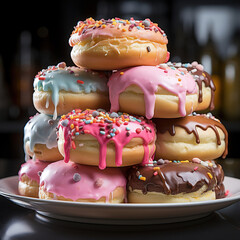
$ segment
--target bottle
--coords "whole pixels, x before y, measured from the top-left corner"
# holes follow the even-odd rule
[[[240,120],[240,39],[239,41],[240,32],[235,32],[234,37],[233,43],[230,48],[229,56],[224,65],[224,73],[223,90],[224,88],[223,97],[223,110],[224,118],[227,120]]]
[[[222,89],[221,70],[221,63],[218,55],[216,51],[215,46],[212,35],[212,28],[209,28],[209,30],[208,39],[206,44],[202,49],[202,50],[200,54],[200,61],[201,63],[204,67],[205,71],[209,73],[211,75],[216,88],[214,102],[215,107],[213,112],[215,115],[219,115],[221,106],[221,93]]]

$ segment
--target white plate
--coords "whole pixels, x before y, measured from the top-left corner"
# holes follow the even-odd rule
[[[190,220],[206,216],[212,212],[228,206],[240,200],[240,179],[225,177],[224,183],[226,189],[230,192],[227,198],[202,202],[181,203],[159,204],[121,204],[87,203],[37,199],[18,195],[17,184],[18,186],[18,176],[5,178],[0,180],[0,195],[4,196],[18,205],[37,211],[37,213],[48,217],[66,220],[82,222],[88,223],[109,224],[151,224],[175,222]]]

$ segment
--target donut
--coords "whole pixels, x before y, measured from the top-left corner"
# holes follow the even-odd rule
[[[108,168],[104,170],[100,170],[98,167],[88,166],[78,164],[71,162],[65,163],[64,160],[53,163],[46,168],[45,168],[41,175],[40,181],[39,196],[40,199],[49,199],[69,201],[86,202],[97,202],[120,203],[124,202],[126,198],[126,179],[120,169],[116,168]]]
[[[179,63],[170,63],[169,61],[168,65],[177,68],[181,71],[185,72],[187,71],[192,75],[196,82],[198,86],[198,103],[199,103],[196,109],[196,111],[205,110],[208,108],[211,110],[215,109],[214,108],[214,97],[216,88],[212,79],[210,75],[205,71],[204,72],[204,67],[196,61],[195,61],[190,64],[191,63],[183,63],[185,64]]]
[[[154,119],[157,129],[156,152],[156,157],[165,159],[174,160],[190,160],[196,157],[202,160],[210,160],[215,159],[222,156],[224,159],[227,155],[228,151],[228,132],[219,120],[213,117],[211,113],[205,114],[198,114],[194,113],[194,115],[187,116],[183,118],[171,119]]]
[[[169,203],[190,202],[212,200],[217,198],[224,197],[224,187],[222,182],[224,174],[220,165],[218,165],[201,161],[204,165],[196,162],[182,161],[172,161],[160,159],[157,163],[151,164],[147,166],[138,166],[132,167],[129,173],[127,186],[128,196],[128,203]],[[219,195],[218,186],[223,186],[223,191]],[[222,179],[218,184],[217,178]]]
[[[58,130],[59,137],[58,144],[59,151],[63,155],[66,162],[70,160],[77,163],[88,165],[99,166],[100,170],[106,167],[111,167],[128,166],[141,163],[145,164],[152,158],[155,151],[155,141],[156,137],[154,124],[150,121],[146,120],[142,117],[136,117],[123,113],[117,112],[108,113],[101,109],[95,110],[90,110],[90,109],[83,111],[76,109],[66,115],[63,115],[59,121]]]
[[[19,177],[18,190],[20,195],[38,198],[40,176],[42,172],[49,164],[49,162],[41,161],[40,162],[37,158],[34,162],[34,160],[29,160],[23,164],[22,164],[20,169],[18,173]]]
[[[174,67],[171,67],[166,64],[162,64],[159,66],[140,66],[114,71],[108,82],[109,92],[109,96],[111,104],[111,111],[117,111],[119,110],[133,114],[142,115],[149,119],[154,118],[173,118],[182,117],[189,114],[197,108],[198,100],[197,85],[192,75],[187,72],[183,72]]]
[[[49,161],[55,161],[63,159],[63,157],[60,153],[58,149],[57,138],[57,129],[59,119],[53,120],[50,116],[43,114],[37,114],[31,118],[27,123],[24,128],[24,148],[26,155],[36,158],[40,160]]]
[[[96,108],[103,107],[108,108],[109,104],[108,96],[107,79],[103,73],[98,72],[75,67],[66,67],[66,65],[63,61],[56,66],[51,66],[46,69],[44,69],[35,76],[34,83],[33,103],[36,109],[40,112],[46,114],[53,115],[53,119],[56,119],[58,115],[65,114],[75,108],[79,108],[84,109],[89,108]]]
[[[110,70],[133,66],[144,65],[157,65],[167,61],[169,57],[166,46],[168,42],[166,35],[163,30],[158,27],[158,24],[154,23],[149,19],[141,20],[135,20],[132,18],[128,20],[121,19],[119,18],[95,20],[93,18],[89,18],[84,21],[79,21],[71,35],[69,42],[70,46],[73,47],[71,53],[71,57],[74,63],[78,66],[82,66],[90,69],[101,70]]]

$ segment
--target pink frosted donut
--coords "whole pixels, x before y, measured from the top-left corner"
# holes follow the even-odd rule
[[[76,109],[71,112],[61,117],[58,127],[59,129],[59,134],[58,147],[66,162],[70,160],[77,163],[86,165],[99,166],[100,169],[107,167],[129,166],[142,163],[145,164],[151,159],[155,151],[155,144],[156,136],[154,124],[149,120],[147,120],[142,117],[135,117],[127,114],[113,112],[111,113],[106,112],[102,109],[81,111],[80,109]]]
[[[139,66],[125,69],[114,72],[111,76],[108,83],[109,89],[109,94],[111,105],[111,111],[117,111],[119,110],[133,114],[144,115],[149,119],[154,118],[173,118],[182,117],[189,114],[197,108],[198,104],[198,98],[197,85],[192,75],[184,70],[184,72],[172,66],[171,68],[168,64],[162,64],[159,66]]]
[[[126,179],[124,175],[119,168],[109,168],[102,170],[96,167],[81,165],[71,162],[65,163],[64,160],[53,163],[46,168],[45,168],[40,178],[40,182],[39,199],[50,199],[70,201],[87,202],[100,202],[121,203],[125,201],[126,197]]]
[[[19,175],[19,179],[18,190],[20,194],[25,196],[38,198],[40,176],[42,172],[50,163],[48,162],[37,160],[28,160],[28,161],[21,165],[21,167],[18,174]]]
[[[164,62],[168,59],[167,44],[168,42],[167,37],[163,30],[159,28],[157,24],[152,22],[150,19],[140,20],[128,19],[130,20],[116,18],[105,20],[104,19],[96,20],[89,18],[84,21],[79,21],[69,40],[69,44],[73,47],[71,53],[71,58],[76,65],[91,69],[100,70],[106,70],[119,69],[130,66],[149,65],[156,65]]]

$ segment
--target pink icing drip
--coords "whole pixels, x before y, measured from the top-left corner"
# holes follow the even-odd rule
[[[112,191],[113,191],[118,187],[126,187],[126,180],[123,174],[120,169],[114,168],[108,168],[104,170],[101,170],[96,167],[81,165],[71,162],[65,163],[64,160],[53,163],[46,168],[43,172],[40,179],[40,186],[44,186],[45,190],[54,194],[58,196],[62,196],[66,198],[69,198],[75,201],[78,199],[94,199],[98,200],[102,197],[105,197],[107,202],[109,201],[109,197]],[[76,173],[80,174],[81,178],[78,182],[74,181],[73,176]]]
[[[19,180],[21,180],[21,178],[25,173],[29,179],[30,177],[30,179],[38,182],[39,184],[40,178],[38,174],[44,170],[44,169],[51,163],[37,160],[36,161],[32,160],[28,160],[26,163],[22,164],[20,169],[18,173],[19,177]]]
[[[183,75],[181,73],[178,69],[173,69],[169,67],[162,69],[158,67],[154,66],[139,66],[137,67],[129,68],[118,71],[112,74],[108,83],[109,89],[109,94],[111,105],[111,111],[119,111],[119,96],[125,89],[131,85],[136,85],[140,87],[144,94],[146,116],[149,120],[154,116],[155,98],[155,91],[156,93],[159,85],[164,88],[170,92],[178,96],[179,100],[179,112],[181,116],[185,116],[186,112],[185,108],[186,94],[196,93],[197,91],[196,83],[191,74],[187,73]],[[121,71],[125,74],[120,74]],[[177,80],[181,78],[181,81]]]
[[[155,130],[153,122],[147,123],[143,120],[140,122],[135,121],[133,122],[128,122],[128,125],[121,124],[119,127],[116,123],[111,123],[116,130],[120,131],[113,137],[107,139],[107,134],[108,128],[107,130],[108,123],[104,123],[104,126],[106,133],[104,136],[99,133],[99,123],[86,124],[83,122],[78,122],[69,119],[68,126],[64,127],[61,124],[61,120],[59,126],[63,128],[64,136],[64,146],[65,162],[69,162],[71,143],[71,134],[69,126],[74,123],[78,126],[83,126],[82,130],[87,132],[96,138],[99,143],[99,168],[105,170],[106,166],[107,144],[111,141],[113,141],[115,145],[115,160],[116,166],[122,166],[122,150],[125,145],[129,143],[132,138],[142,138],[143,142],[144,152],[144,156],[141,163],[145,164],[148,163],[150,157],[149,154],[149,149],[148,144],[154,141],[155,137]],[[146,130],[146,128],[142,131],[142,124],[148,128],[152,131]],[[130,129],[129,131],[130,135],[126,136],[127,131],[126,130],[126,126]],[[137,134],[136,129],[141,128],[141,132]]]

